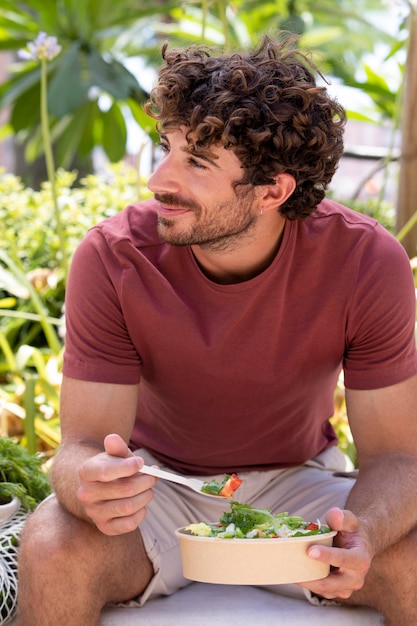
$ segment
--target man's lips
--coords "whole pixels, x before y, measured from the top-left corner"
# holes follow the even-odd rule
[[[176,208],[172,208],[159,204],[158,209],[158,214],[162,217],[172,218],[186,213],[190,211],[187,209]]]

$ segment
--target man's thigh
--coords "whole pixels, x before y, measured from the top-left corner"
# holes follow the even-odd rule
[[[152,565],[147,557],[140,531],[121,535],[109,536],[98,530],[94,524],[77,518],[64,509],[53,494],[43,501],[29,517],[22,533],[19,551],[19,576],[24,590],[36,589],[38,585],[55,590],[55,599],[59,598],[61,603],[69,595],[64,592],[71,589],[79,604],[84,600],[93,604],[95,600],[100,607],[106,602],[126,600],[146,588],[153,574]],[[92,599],[90,595],[93,589],[99,590]]]

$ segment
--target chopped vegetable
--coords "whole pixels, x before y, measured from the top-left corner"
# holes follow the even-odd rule
[[[242,481],[234,472],[225,482],[219,493],[222,497],[231,497],[233,494],[239,487],[242,483]]]
[[[232,496],[233,494],[238,488],[242,484],[242,480],[234,473],[231,475],[225,474],[224,479],[220,484],[216,479],[209,482],[205,482],[201,490],[202,492],[211,494],[215,495],[219,495],[227,498]]]
[[[185,528],[192,534],[199,536],[225,538],[282,538],[317,535],[330,532],[330,528],[321,524],[319,520],[315,522],[308,522],[298,516],[291,516],[286,512],[274,514],[268,509],[260,509],[232,501],[231,510],[223,513],[218,523],[214,524],[201,522],[197,524],[191,524]]]

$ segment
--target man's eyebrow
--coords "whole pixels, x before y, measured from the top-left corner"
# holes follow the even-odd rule
[[[219,165],[215,162],[219,157],[207,149],[201,151],[193,144],[191,149],[184,148],[184,151],[199,159],[203,160],[207,162],[215,167],[219,169]]]
[[[215,162],[219,157],[213,153],[207,148],[200,148],[196,147],[192,142],[185,147],[181,149],[199,159],[203,160],[207,162],[217,168],[220,166]],[[164,134],[160,134],[160,139],[168,143],[169,145],[169,140],[168,136]]]

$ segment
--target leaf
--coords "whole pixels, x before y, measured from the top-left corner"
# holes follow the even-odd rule
[[[78,42],[75,42],[61,58],[61,62],[49,84],[48,93],[48,105],[50,112],[59,119],[70,113],[73,113],[86,100],[88,92],[88,85],[83,81],[79,55],[80,55],[80,50]]]
[[[128,99],[126,103],[130,110],[135,120],[146,134],[155,142],[159,140],[159,136],[156,130],[156,120],[148,116],[145,112],[142,107],[139,103],[132,99]]]
[[[364,64],[364,68],[368,79],[368,83],[374,86],[378,86],[378,88],[385,92],[391,92],[387,82],[381,75],[376,73],[369,64]]]
[[[26,285],[19,281],[17,276],[0,265],[0,288],[5,291],[17,297],[23,299],[29,299],[30,295]]]
[[[303,34],[300,40],[300,45],[306,48],[314,48],[319,46],[325,43],[331,42],[341,37],[343,33],[343,27],[341,26],[339,27],[336,26],[332,27],[325,27],[312,29]]]
[[[126,148],[127,134],[126,123],[119,106],[117,103],[113,103],[113,104],[108,111],[102,114],[103,123],[102,134],[102,141],[103,147],[107,155],[112,162],[116,162],[123,158]]]
[[[8,267],[19,282],[28,289],[33,307],[40,317],[40,323],[47,339],[48,345],[55,354],[59,354],[60,350],[60,342],[55,330],[48,320],[47,311],[46,307],[36,290],[25,276],[23,269],[20,264],[11,258],[5,250],[0,249],[0,260]]]
[[[393,57],[400,51],[404,48],[404,41],[400,40],[396,40],[398,41],[395,41],[390,50],[388,54],[386,55],[385,60],[386,61]]]
[[[58,411],[59,406],[60,398],[59,392],[55,388],[48,380],[46,377],[40,377],[38,381],[40,388],[44,391],[45,395],[55,406]]]
[[[40,71],[39,67],[35,67],[17,76],[14,76],[3,84],[0,89],[0,109],[14,104],[15,100],[24,94],[27,94],[32,87],[40,82]],[[39,101],[32,105],[39,107]]]
[[[10,297],[6,297],[8,298],[4,298],[0,299],[0,309],[8,309],[13,307],[16,306],[16,298]]]
[[[15,132],[16,133],[22,130],[26,130],[39,121],[40,114],[39,113],[39,106],[34,106],[34,102],[39,102],[40,98],[40,91],[39,84],[35,84],[17,98],[10,117],[10,122]]]
[[[355,111],[351,110],[347,110],[348,119],[353,120],[361,121],[365,122],[372,123],[374,124],[378,121],[360,112]]]
[[[9,493],[13,493],[21,499],[22,506],[28,510],[35,508],[36,504],[42,501],[45,497],[51,493],[51,488],[47,474],[41,468],[43,461],[39,454],[30,454],[28,450],[17,444],[11,438],[3,437],[0,440],[0,494],[5,496]]]
[[[24,151],[25,158],[28,163],[33,163],[43,152],[44,147],[42,134],[40,126],[37,126],[34,132],[29,138],[26,143],[25,152]]]
[[[16,368],[16,363],[12,347],[6,336],[6,334],[0,331],[0,347],[3,353],[7,367],[10,372],[15,372]],[[7,409],[7,406],[3,407]]]
[[[57,146],[56,157],[60,167],[68,168],[72,162],[75,155],[79,150],[81,142],[85,132],[91,131],[90,118],[92,109],[96,103],[85,101],[74,113],[74,114],[65,126],[65,128],[56,141]],[[90,145],[90,151],[93,147],[94,143],[91,138]]]
[[[98,105],[97,101],[89,101],[88,116],[85,121],[84,130],[83,134],[80,140],[79,147],[79,152],[81,156],[85,156],[91,152],[96,144],[95,129],[97,119],[101,116],[101,112]]]
[[[95,49],[87,56],[87,65],[91,73],[90,84],[99,88],[112,96],[119,101],[126,100],[135,93],[140,93],[145,95],[136,78],[119,62],[113,59],[108,63]]]
[[[32,357],[36,349],[35,347],[27,345],[20,346],[15,354],[17,369],[22,372]]]

